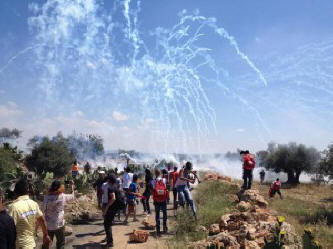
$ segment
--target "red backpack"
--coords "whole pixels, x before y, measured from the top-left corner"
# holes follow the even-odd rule
[[[156,202],[163,202],[167,201],[168,197],[168,191],[166,185],[163,181],[163,179],[159,180],[156,179],[155,182],[155,186],[153,194],[153,200]]]

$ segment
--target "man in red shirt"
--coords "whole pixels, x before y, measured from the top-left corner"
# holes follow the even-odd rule
[[[278,193],[281,199],[283,199],[280,189],[281,189],[281,181],[280,183],[279,178],[277,178],[276,181],[273,182],[270,188],[269,193],[270,198],[274,197],[276,192],[277,193]]]
[[[173,202],[174,210],[177,210],[178,206],[177,196],[178,192],[176,186],[175,186],[179,176],[178,168],[175,164],[172,172],[169,174],[170,179],[169,180],[171,188],[173,192]]]
[[[242,189],[246,190],[247,189],[251,189],[252,182],[253,176],[253,170],[255,167],[255,161],[253,155],[250,154],[248,150],[244,151],[241,151],[240,154],[242,158],[243,164],[243,178],[244,182],[242,188]]]

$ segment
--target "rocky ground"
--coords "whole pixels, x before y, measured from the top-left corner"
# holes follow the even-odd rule
[[[242,191],[239,188],[239,192],[233,197],[237,203],[237,210],[229,214],[223,215],[220,219],[219,223],[211,224],[210,227],[201,227],[200,229],[208,234],[207,239],[192,244],[189,248],[194,249],[219,248],[236,249],[260,249],[265,243],[265,239],[269,241],[273,240],[274,235],[277,231],[285,245],[284,248],[295,249],[301,248],[300,239],[297,235],[293,227],[288,222],[278,222],[278,215],[269,210],[268,205],[263,196],[259,194],[259,191],[255,189]],[[229,178],[226,178],[215,173],[207,173],[205,176],[205,180],[217,181],[222,181],[228,184],[233,184]]]

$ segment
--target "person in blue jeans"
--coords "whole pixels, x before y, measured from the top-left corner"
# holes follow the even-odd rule
[[[133,222],[138,221],[136,217],[136,201],[139,196],[140,198],[140,194],[138,191],[138,185],[137,183],[138,179],[138,175],[134,174],[133,176],[133,180],[129,187],[127,198],[128,209],[126,215],[126,217],[124,223],[127,224],[130,213],[133,213]]]
[[[191,162],[187,162],[184,168],[180,170],[178,179],[176,184],[177,192],[178,190],[179,205],[183,207],[184,209],[185,204],[185,200],[190,206],[192,210],[195,220],[197,220],[197,214],[195,205],[189,189],[189,183],[194,183],[196,179],[191,179],[190,174],[192,170],[192,164]]]
[[[157,236],[161,236],[160,227],[160,211],[164,212],[163,213],[163,232],[166,233],[168,232],[167,221],[167,207],[168,193],[166,184],[166,180],[161,176],[161,171],[158,169],[156,169],[155,172],[156,179],[152,180],[151,184],[152,186],[152,190],[155,209],[156,230]]]

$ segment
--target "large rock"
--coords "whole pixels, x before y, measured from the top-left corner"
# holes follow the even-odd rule
[[[257,242],[253,241],[247,241],[246,240],[244,249],[261,249],[261,248],[258,244]]]
[[[219,224],[212,224],[209,228],[209,235],[214,235],[220,233],[220,229]]]
[[[235,246],[239,245],[236,238],[228,233],[229,232],[224,231],[216,235],[208,237],[208,240],[211,241],[216,241],[216,240],[223,243],[226,246]]]
[[[219,226],[220,224],[220,229],[223,230],[227,229],[228,225],[228,221],[230,220],[230,214],[225,215],[221,216]]]
[[[247,211],[251,209],[251,204],[248,202],[242,201],[238,203],[237,206],[238,210],[242,212],[243,212]]]
[[[268,204],[265,200],[263,196],[258,193],[260,192],[256,189],[252,189],[248,190],[242,191],[238,193],[238,197],[240,201],[249,202],[253,203],[253,204],[257,205],[261,208],[267,208]]]
[[[149,236],[149,232],[148,231],[138,230],[134,230],[133,233],[131,233],[129,238],[130,242],[143,243],[147,241]]]

